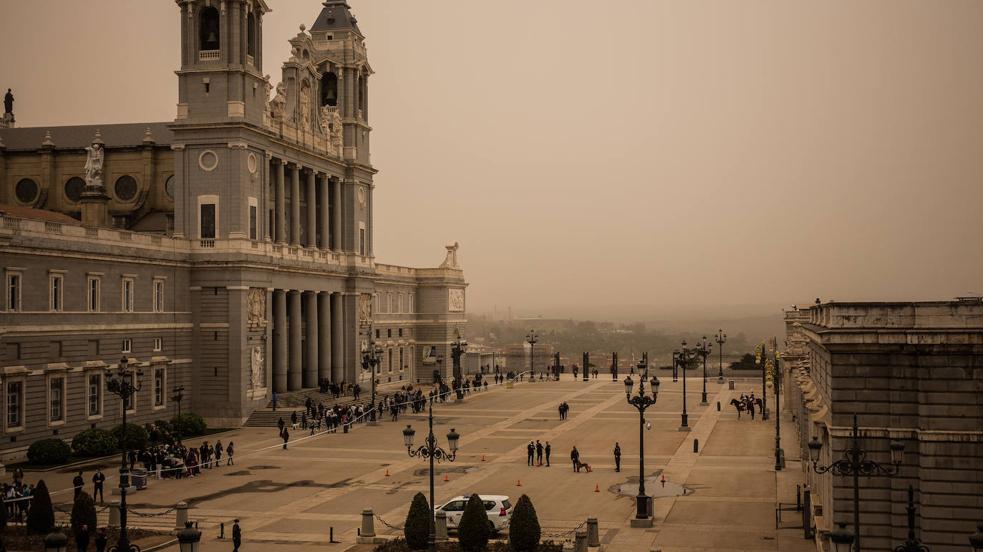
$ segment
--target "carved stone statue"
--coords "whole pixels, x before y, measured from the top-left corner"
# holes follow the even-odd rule
[[[9,87],[4,97],[4,114],[13,114],[14,97],[10,88]]]
[[[251,369],[250,378],[250,389],[258,389],[263,387],[263,383],[265,367],[263,350],[261,346],[254,346],[251,351],[251,360],[250,365]]]
[[[97,130],[96,137],[90,146],[86,148],[87,154],[87,159],[84,166],[86,187],[103,187],[104,146]]]
[[[460,269],[457,258],[457,251],[460,243],[456,242],[454,244],[445,246],[447,250],[446,258],[438,268]]]
[[[266,295],[265,290],[258,288],[251,288],[248,293],[247,300],[248,327],[253,328],[260,328],[267,326],[266,313]]]
[[[372,296],[367,294],[361,294],[359,297],[359,322],[366,325],[371,319],[372,315]]]
[[[312,122],[312,111],[311,88],[308,86],[304,86],[301,91],[300,96],[300,101],[301,121],[304,129],[310,129]]]
[[[276,87],[276,94],[270,102],[270,111],[271,117],[278,120],[282,120],[284,115],[286,103],[286,91],[284,83],[280,82]]]

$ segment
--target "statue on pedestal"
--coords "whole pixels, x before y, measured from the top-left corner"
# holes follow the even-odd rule
[[[284,115],[286,100],[286,92],[284,83],[280,82],[276,87],[276,94],[269,104],[270,108],[271,117],[278,120],[282,120]]]
[[[97,131],[96,136],[90,146],[85,148],[87,153],[87,158],[84,166],[86,187],[103,187],[104,146],[99,132]]]
[[[454,244],[445,246],[447,252],[445,260],[438,268],[460,269],[457,258],[457,251],[460,243],[456,242]]]

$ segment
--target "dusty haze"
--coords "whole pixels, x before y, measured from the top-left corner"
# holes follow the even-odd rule
[[[457,240],[469,282],[469,310],[578,316],[622,310],[640,316],[723,305],[735,313],[812,300],[935,300],[983,290],[983,216],[983,32],[983,1],[687,2],[564,0],[463,2],[459,0],[352,0],[376,75],[370,80],[373,162],[377,168],[375,253],[381,259],[398,264],[435,265],[443,258],[443,243]],[[0,86],[14,88],[19,126],[171,120],[175,114],[180,13],[172,0],[3,0],[0,6]],[[322,6],[315,0],[268,0],[274,11],[265,19],[264,71],[277,79],[299,23],[311,24]]]

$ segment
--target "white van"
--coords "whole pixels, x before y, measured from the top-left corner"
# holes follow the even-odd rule
[[[508,496],[498,495],[478,495],[484,505],[492,532],[499,532],[507,529],[509,525],[513,508]],[[471,495],[455,497],[435,510],[442,511],[446,514],[448,530],[456,530],[459,524],[465,508]]]

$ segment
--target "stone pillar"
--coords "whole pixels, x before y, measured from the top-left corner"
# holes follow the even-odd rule
[[[436,541],[441,542],[448,540],[448,535],[446,513],[442,511],[438,511],[435,515],[435,529]]]
[[[289,364],[287,376],[287,387],[289,391],[297,390],[302,388],[302,333],[301,292],[296,290],[291,290],[288,294],[289,301],[288,305],[289,311]]]
[[[291,170],[291,223],[290,246],[300,246],[300,165],[294,164]]]
[[[366,256],[370,257],[374,256],[373,250],[374,232],[373,201],[373,195],[374,185],[370,185],[365,188],[366,198]]]
[[[275,238],[275,243],[284,243],[287,241],[286,220],[285,174],[285,162],[281,160],[274,161],[277,167],[275,173],[276,188],[275,207],[276,208],[275,221],[276,225]]]
[[[374,514],[373,510],[369,508],[370,509],[363,509],[362,513],[361,536],[367,538],[375,537],[374,526]]]
[[[114,500],[110,502],[109,511],[109,517],[107,525],[114,528],[120,526],[120,500]]]
[[[273,390],[278,393],[287,392],[288,368],[288,335],[286,294],[285,290],[277,289],[273,294],[274,311],[273,344],[274,349],[273,362]]]
[[[307,203],[306,209],[307,215],[306,227],[307,227],[305,246],[313,249],[317,248],[317,241],[316,226],[317,222],[316,199],[316,189],[315,185],[316,175],[315,171],[311,170],[307,175],[306,201]]]
[[[332,348],[331,345],[331,307],[330,294],[325,292],[317,293],[318,333],[318,349],[319,351],[317,369],[317,376],[319,381],[323,379],[332,380],[331,365]]]
[[[319,322],[317,292],[305,292],[305,298],[306,302],[305,309],[306,334],[305,335],[307,356],[305,365],[303,367],[303,375],[302,382],[304,388],[312,388],[317,386],[317,381],[319,361],[319,350],[318,343],[319,339],[318,322]]]
[[[330,181],[326,175],[322,175],[321,184],[319,188],[321,206],[320,210],[321,232],[320,248],[324,250],[331,249],[331,244],[329,240],[330,226],[330,216],[329,185]]]
[[[176,504],[175,511],[176,516],[175,519],[175,529],[183,529],[185,526],[185,524],[188,520],[188,513],[189,505],[183,501]]]
[[[599,527],[597,518],[587,518],[587,546],[592,547],[600,547],[599,536]]]
[[[587,535],[586,531],[578,530],[575,534],[574,548],[574,552],[587,552]]]
[[[342,230],[342,196],[341,189],[342,183],[340,179],[334,179],[334,191],[333,222],[334,230],[333,251],[343,251]]]
[[[332,320],[331,329],[331,351],[332,355],[331,372],[332,381],[340,384],[345,379],[344,370],[344,358],[343,351],[344,343],[343,336],[344,326],[343,297],[340,292],[331,293],[331,316]]]

